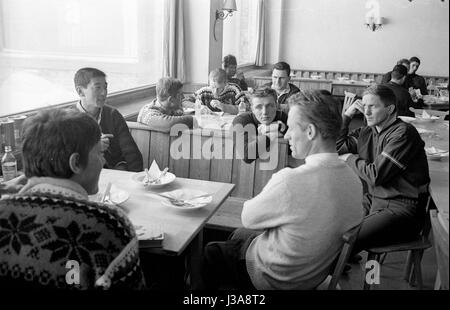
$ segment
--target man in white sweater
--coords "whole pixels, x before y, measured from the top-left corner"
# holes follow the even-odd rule
[[[206,271],[206,285],[218,286],[217,279],[230,282],[240,288],[273,289],[314,289],[326,278],[343,245],[342,234],[360,223],[363,217],[362,200],[362,186],[360,180],[347,165],[338,158],[335,145],[336,139],[339,133],[341,117],[331,98],[317,93],[304,92],[294,95],[289,101],[288,130],[285,137],[289,142],[293,157],[305,160],[305,164],[295,169],[285,168],[274,175],[259,195],[244,203],[242,222],[245,228],[236,230],[228,241],[208,244],[205,250]]]

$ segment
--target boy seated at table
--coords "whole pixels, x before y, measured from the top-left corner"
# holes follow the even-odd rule
[[[242,91],[246,91],[248,90],[248,86],[245,80],[244,74],[241,72],[237,71],[237,60],[235,56],[233,55],[228,55],[223,58],[223,69],[226,71],[227,75],[227,79],[228,83],[233,83],[237,85]]]
[[[190,115],[185,115],[181,104],[184,97],[182,91],[183,84],[177,79],[169,77],[165,77],[158,80],[156,87],[156,92],[157,98],[150,103],[142,107],[139,113],[137,120],[139,122],[149,126],[154,130],[165,132],[169,132],[172,127],[176,124],[184,124],[191,129],[193,128],[195,121],[194,117]]]
[[[260,145],[265,145],[263,152],[269,151],[271,144],[278,138],[282,138],[287,130],[287,116],[283,111],[277,110],[277,94],[275,90],[269,87],[264,87],[255,90],[250,96],[251,106],[251,112],[242,113],[233,119],[233,128],[237,134],[243,134],[244,147],[236,146],[236,150],[246,163],[250,163],[260,157]],[[249,129],[254,129],[252,135]]]
[[[225,70],[218,68],[210,72],[209,77],[209,85],[202,88],[194,93],[195,100],[200,100],[202,104],[209,108],[213,112],[222,112],[235,115],[239,113],[239,104],[243,102],[247,111],[250,110],[249,105],[244,93],[235,85],[233,83],[227,84],[227,78]]]
[[[9,195],[0,199],[0,230],[3,242],[0,243],[0,264],[2,268],[0,275],[0,286],[27,288],[73,289],[116,288],[141,289],[145,285],[140,264],[137,239],[134,229],[126,214],[117,207],[89,201],[89,195],[97,194],[99,177],[105,161],[101,141],[101,131],[96,121],[85,113],[70,109],[55,109],[43,111],[27,119],[24,124],[22,153],[25,177],[21,176],[9,183]],[[66,277],[71,274],[67,262],[75,262],[79,265],[78,282],[72,277]],[[17,189],[18,193],[10,194]]]

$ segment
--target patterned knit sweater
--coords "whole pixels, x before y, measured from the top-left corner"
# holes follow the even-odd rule
[[[86,192],[79,184],[67,179],[46,178],[30,178],[19,194],[3,197],[0,202],[0,286],[23,288],[104,289],[115,288],[142,289],[145,285],[139,262],[138,243],[134,229],[124,212],[117,207],[90,202]]]
[[[189,115],[185,115],[182,109],[173,110],[171,111],[164,109],[158,101],[155,99],[150,103],[145,105],[141,109],[138,116],[137,121],[144,124],[148,126],[154,130],[164,132],[169,132],[172,127],[176,124],[184,124],[191,129],[193,128],[193,117]]]
[[[236,106],[243,102],[246,104],[246,111],[250,111],[250,106],[246,97],[244,93],[234,84],[226,84],[226,85],[220,94],[217,96],[214,95],[212,90],[208,85],[202,88],[195,92],[195,99],[201,100],[202,104],[207,106],[211,111],[216,112],[221,112],[221,110],[215,107],[211,106],[211,100],[217,100],[225,104],[229,105]]]

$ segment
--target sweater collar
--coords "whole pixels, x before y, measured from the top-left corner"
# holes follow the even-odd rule
[[[313,164],[326,162],[338,160],[338,154],[336,153],[316,153],[318,154],[313,154],[306,157],[305,160],[305,164]]]
[[[79,184],[73,181],[68,179],[64,179],[48,177],[33,177],[28,180],[26,185],[20,190],[19,194],[41,194],[60,195],[68,198],[72,198],[80,200],[88,200],[88,194],[84,188]]]

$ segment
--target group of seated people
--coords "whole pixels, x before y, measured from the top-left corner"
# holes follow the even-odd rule
[[[211,72],[208,86],[197,91],[194,98],[212,111],[218,110],[232,114],[238,114],[237,105],[244,101],[247,112],[241,113],[234,119],[234,124],[253,125],[258,133],[254,140],[247,137],[246,152],[262,142],[267,146],[278,136],[288,140],[292,157],[305,160],[305,164],[295,168],[287,167],[274,174],[260,194],[245,202],[241,216],[243,227],[232,233],[228,241],[207,243],[204,253],[202,288],[215,289],[227,282],[244,289],[314,289],[327,277],[342,246],[342,233],[359,224],[361,228],[352,255],[370,247],[412,240],[417,237],[424,224],[425,212],[423,201],[430,182],[424,144],[416,128],[396,117],[404,110],[403,103],[399,103],[398,86],[405,82],[405,69],[395,66],[389,83],[369,87],[362,96],[362,103],[356,102],[342,114],[334,98],[327,91],[302,91],[290,82],[290,66],[282,61],[274,66],[271,84],[246,94],[242,93],[242,76],[233,78],[236,73],[236,60],[226,56],[223,69],[216,69]],[[42,111],[26,120],[23,132],[23,161],[25,175],[0,186],[0,193],[7,194],[0,201],[0,262],[9,271],[0,275],[1,283],[21,279],[33,284],[67,287],[61,279],[67,259],[78,259],[87,264],[82,273],[82,288],[112,288],[116,287],[143,288],[145,283],[140,266],[136,234],[125,213],[118,208],[88,201],[88,195],[97,193],[99,176],[102,168],[143,171],[143,160],[123,117],[117,110],[105,104],[107,93],[106,75],[98,69],[83,68],[76,73],[74,81],[80,100],[73,108]],[[182,82],[173,78],[161,78],[156,85],[157,98],[140,110],[138,120],[164,130],[178,122],[194,127],[196,119],[183,113]],[[358,109],[362,109],[366,120],[366,126],[349,132],[349,124]],[[85,222],[63,221],[62,211],[72,210],[82,217],[85,213]],[[83,250],[72,248],[73,244],[66,240],[75,237],[84,242]],[[62,213],[53,218],[45,212],[59,205]],[[44,216],[36,213],[36,201],[45,206]],[[22,269],[16,278],[13,271],[17,263]],[[94,217],[102,217],[100,224],[95,224]],[[45,228],[46,232],[39,235],[37,231]]]

